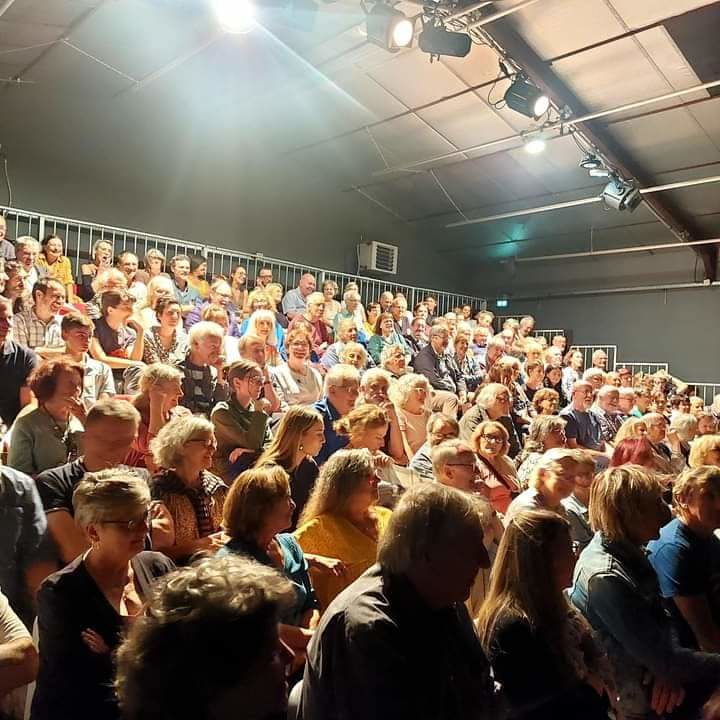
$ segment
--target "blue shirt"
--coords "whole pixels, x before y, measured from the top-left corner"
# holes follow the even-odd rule
[[[9,427],[14,421],[20,410],[20,389],[27,384],[28,377],[38,363],[38,358],[35,352],[29,348],[21,346],[10,340],[6,340],[4,345],[0,346],[0,377],[2,377],[2,392],[0,392],[0,419]]]
[[[289,312],[303,312],[306,308],[306,300],[299,288],[293,288],[286,293],[282,300],[282,307],[283,313],[287,314]]]
[[[590,449],[600,451],[603,444],[600,424],[597,418],[593,413],[574,410],[572,406],[568,406],[562,410],[559,414],[566,422],[565,432],[568,440],[575,439],[578,445]]]
[[[649,560],[657,575],[662,597],[666,599],[666,604],[675,624],[681,643],[686,646],[699,647],[691,629],[679,611],[672,598],[705,595],[716,623],[720,621],[720,541],[713,535],[705,537],[696,534],[676,517],[662,528],[659,538],[648,543]]]
[[[326,461],[334,452],[343,448],[347,445],[349,440],[347,437],[338,435],[333,428],[333,423],[341,417],[340,413],[336,410],[327,397],[323,397],[318,401],[313,404],[314,409],[318,410],[323,417],[325,443],[318,454],[314,459],[319,466]]]
[[[197,304],[202,300],[197,290],[187,283],[184,289],[181,289],[173,279],[173,285],[177,301],[181,305],[193,305]]]

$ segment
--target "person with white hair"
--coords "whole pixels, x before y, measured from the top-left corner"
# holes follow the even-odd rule
[[[185,328],[188,329],[201,320],[204,310],[211,305],[218,305],[226,311],[228,318],[228,334],[232,337],[239,337],[248,331],[246,327],[238,326],[237,316],[233,304],[233,296],[231,287],[228,281],[222,278],[218,278],[212,284],[209,289],[208,299],[196,305],[185,317]]]
[[[346,286],[340,311],[335,316],[333,320],[333,329],[335,337],[338,337],[340,323],[344,320],[350,319],[354,320],[358,333],[359,340],[366,344],[368,340],[368,336],[365,330],[365,312],[362,305],[360,294],[355,283],[348,283]]]
[[[216,403],[226,400],[228,392],[224,376],[224,359],[221,354],[224,340],[224,330],[214,322],[200,321],[191,328],[188,334],[189,351],[185,357],[177,366],[184,376],[182,385],[183,395],[181,404],[195,414],[199,413],[208,416]]]
[[[418,450],[411,460],[409,468],[418,475],[421,480],[435,481],[432,457],[432,450],[444,441],[459,438],[459,426],[457,420],[440,413],[433,413],[428,420],[426,431],[427,440]]]
[[[618,412],[620,417],[623,422],[631,416],[635,404],[636,396],[634,388],[622,386],[618,388],[619,392]]]
[[[605,384],[598,391],[595,405],[591,410],[597,419],[600,426],[602,439],[607,443],[612,443],[622,423],[622,417],[619,412],[619,402],[620,396],[619,389],[613,385]]]
[[[598,390],[603,386],[605,377],[604,371],[596,367],[591,367],[584,372],[582,378],[584,381],[589,382],[594,391]]]
[[[91,251],[92,262],[81,264],[80,276],[78,284],[80,287],[78,293],[81,299],[87,302],[93,299],[96,292],[92,286],[93,281],[99,272],[103,270],[110,269],[112,262],[113,249],[112,245],[108,240],[100,239],[93,243]]]
[[[402,376],[391,384],[388,395],[394,405],[397,415],[407,458],[412,458],[425,442],[427,437],[427,422],[430,416],[430,409],[429,402],[431,390],[428,380],[425,376],[413,373]]]
[[[288,332],[299,326],[307,330],[311,337],[314,362],[320,360],[330,343],[331,339],[330,331],[323,320],[323,315],[325,307],[325,298],[321,292],[313,292],[307,296],[305,308],[293,316],[288,328]]]
[[[335,342],[329,346],[321,359],[321,366],[327,370],[340,362],[340,356],[343,350],[348,343],[354,343],[358,342],[359,332],[356,320],[353,316],[344,317],[338,321],[338,317],[343,313],[340,311],[335,317],[334,323],[335,327]]]
[[[48,269],[38,264],[38,261],[41,248],[38,240],[30,236],[22,236],[16,239],[15,244],[16,259],[20,265],[24,268],[27,273],[26,286],[31,291],[36,282],[41,279],[48,277]]]
[[[347,720],[414,718],[468,719],[491,716],[495,703],[489,665],[481,649],[465,604],[479,570],[490,565],[483,541],[484,506],[474,495],[433,483],[422,483],[411,488],[400,500],[378,545],[378,562],[341,595],[324,614],[309,646],[298,719],[303,720],[328,720],[341,717]]]

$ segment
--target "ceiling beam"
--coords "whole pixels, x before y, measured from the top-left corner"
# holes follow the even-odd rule
[[[486,33],[525,70],[529,78],[553,99],[559,107],[568,106],[574,116],[581,116],[588,113],[588,109],[570,89],[537,54],[517,32],[513,18],[504,18],[485,28]],[[585,137],[625,176],[635,178],[641,187],[655,185],[654,179],[602,125],[594,120],[578,124]],[[650,195],[643,198],[647,206],[659,220],[681,241],[701,240],[703,234],[692,218],[667,197],[661,198]],[[694,250],[703,263],[705,277],[713,281],[717,279],[718,250],[716,246],[692,246]]]

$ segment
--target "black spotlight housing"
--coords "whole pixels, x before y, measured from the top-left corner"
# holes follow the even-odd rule
[[[508,107],[519,113],[536,120],[546,113],[550,106],[550,99],[541,90],[531,83],[523,76],[517,76],[505,93],[504,99]]]
[[[434,26],[426,25],[419,36],[418,43],[421,50],[435,57],[443,56],[464,57],[470,52],[472,44],[471,38],[468,34],[448,31],[442,26]]]
[[[638,188],[633,183],[627,182],[615,175],[607,184],[602,192],[601,197],[606,206],[612,209],[620,211],[628,210],[629,212],[633,212],[643,200]]]
[[[394,52],[402,48],[411,46],[414,32],[413,22],[400,11],[384,3],[376,3],[368,13],[366,19],[367,37],[369,41],[389,51]]]

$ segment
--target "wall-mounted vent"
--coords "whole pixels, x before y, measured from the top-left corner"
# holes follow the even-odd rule
[[[392,274],[397,274],[398,247],[384,243],[374,242],[358,244],[358,250],[360,269],[368,270]]]

